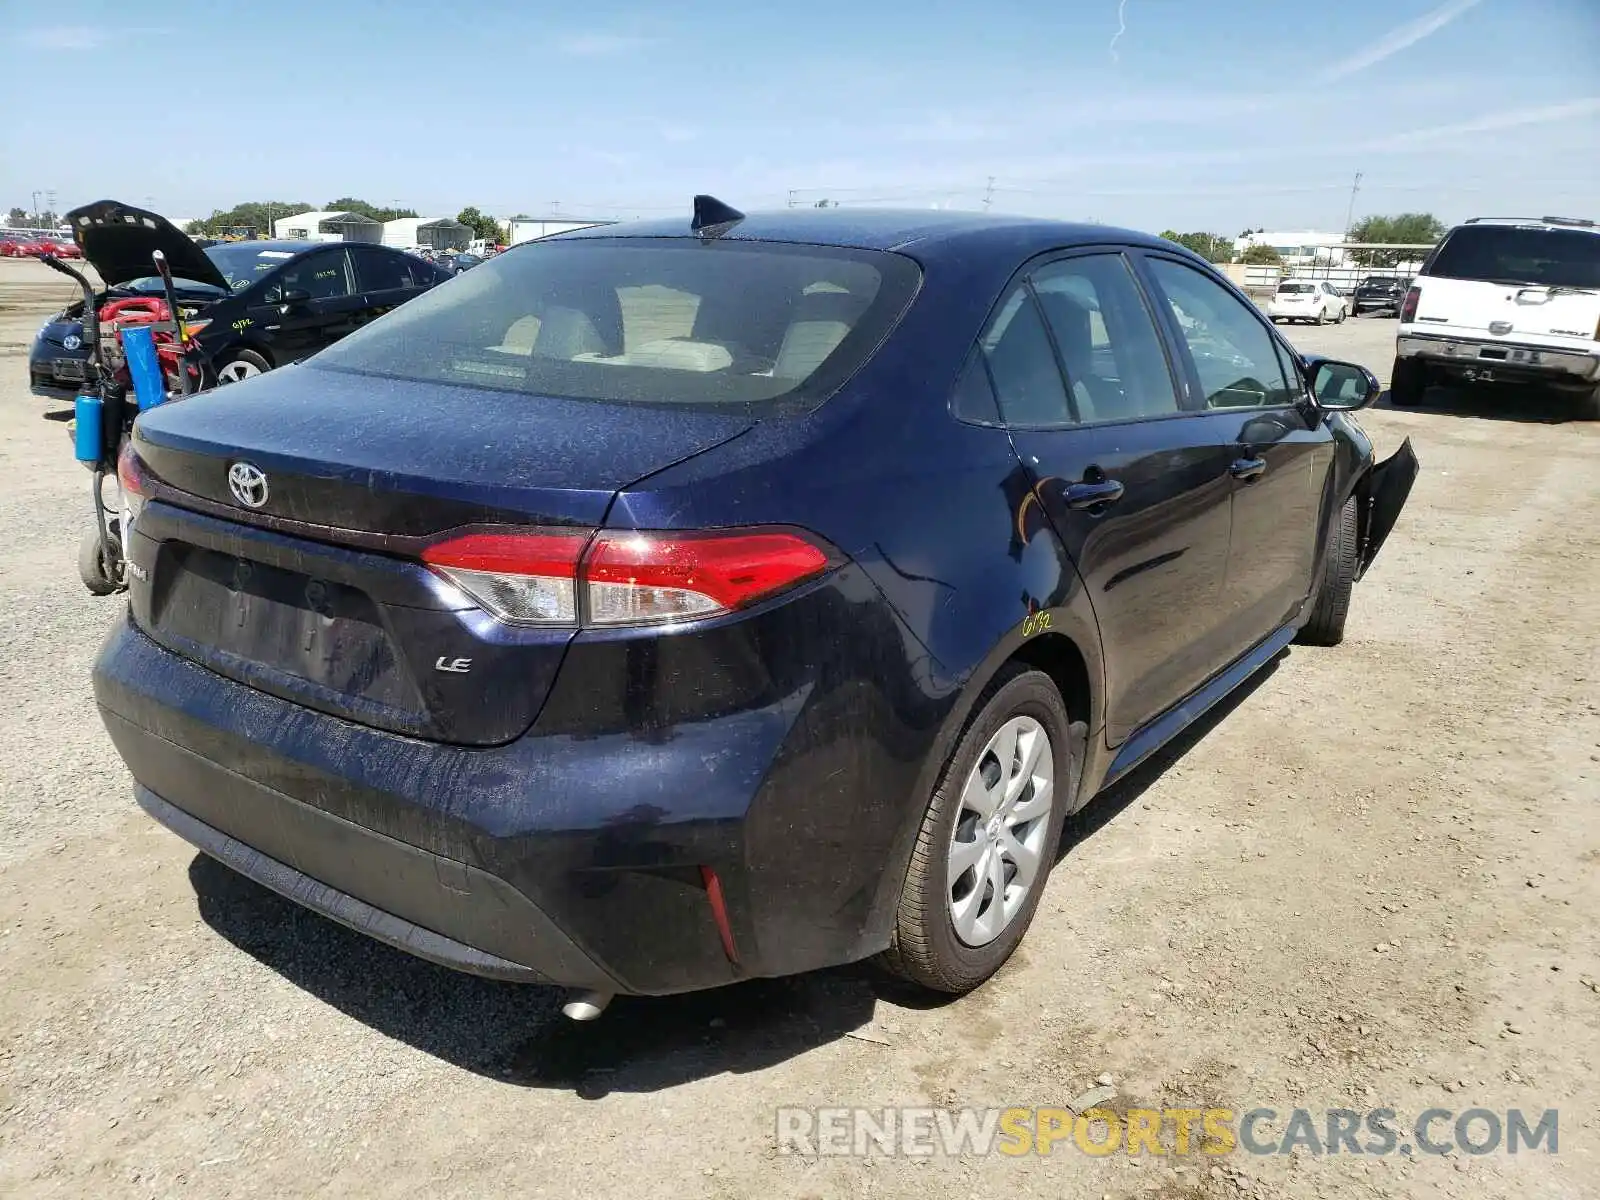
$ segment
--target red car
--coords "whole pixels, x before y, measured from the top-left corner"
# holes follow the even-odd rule
[[[0,257],[25,257],[37,253],[37,239],[27,235],[11,233],[0,238]]]
[[[32,256],[39,257],[50,255],[61,258],[76,258],[81,259],[83,255],[81,248],[71,241],[57,238],[43,238],[27,252]]]

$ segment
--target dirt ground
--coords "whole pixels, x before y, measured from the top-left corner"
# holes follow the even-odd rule
[[[977,994],[948,1004],[912,1003],[861,967],[672,1000],[620,1001],[592,1027],[563,1022],[551,993],[457,976],[369,942],[228,873],[143,817],[92,706],[88,668],[122,601],[89,597],[76,579],[73,550],[87,517],[87,475],[72,461],[58,408],[27,395],[24,352],[40,320],[71,291],[33,264],[0,261],[0,775],[0,1194],[16,1197],[202,1196],[895,1197],[1582,1197],[1600,1195],[1600,924],[1600,425],[1569,421],[1555,404],[1525,394],[1361,415],[1384,455],[1410,435],[1425,468],[1397,530],[1355,599],[1345,646],[1295,649],[1170,753],[1092,805],[1074,825],[1036,923],[1012,964]],[[1118,1094],[1112,1106],[1392,1107],[1404,1121],[1426,1109],[1559,1110],[1559,1153],[1417,1156],[1091,1157],[1065,1147],[1046,1157],[833,1158],[778,1153],[774,1110],[783,1105],[1060,1105],[1105,1074]],[[1394,321],[1373,318],[1289,333],[1298,344],[1388,368]]]

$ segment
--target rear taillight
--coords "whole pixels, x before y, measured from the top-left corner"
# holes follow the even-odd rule
[[[1420,287],[1412,286],[1407,291],[1401,305],[1400,318],[1401,322],[1409,322],[1415,319],[1420,299]]]
[[[577,621],[576,584],[577,564],[590,534],[586,531],[540,531],[511,533],[471,533],[430,546],[422,552],[423,561],[498,618],[514,624],[541,625],[574,625]]]
[[[639,531],[590,533],[543,530],[467,534],[431,546],[422,553],[423,561],[502,621],[522,625],[559,626],[621,626],[701,619],[745,607],[824,572],[831,562],[826,551],[797,532],[767,529],[696,533]]]
[[[126,443],[119,454],[117,462],[117,475],[127,520],[131,523],[142,510],[147,492],[145,474],[142,462],[134,451],[131,443]]]

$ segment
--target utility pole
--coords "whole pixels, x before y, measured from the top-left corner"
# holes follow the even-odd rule
[[[49,225],[53,228],[56,222],[56,191],[54,188],[46,189],[46,199],[47,211],[50,217]]]
[[[30,215],[34,220],[36,224],[40,215],[39,194],[38,190],[31,193],[32,207]]]
[[[987,185],[983,205],[985,211],[989,211],[992,201],[995,181],[995,177],[991,175],[987,179]]]
[[[1344,235],[1348,238],[1353,225],[1353,215],[1357,194],[1363,177],[1361,172],[1356,172],[1351,190]]]
[[[797,189],[789,189],[787,195],[787,207],[792,208],[796,206],[796,195]]]

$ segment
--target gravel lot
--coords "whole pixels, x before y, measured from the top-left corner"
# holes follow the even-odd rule
[[[1362,415],[1382,454],[1411,435],[1425,469],[1396,533],[1356,596],[1344,647],[1294,650],[1179,747],[1091,806],[1075,825],[1035,926],[1011,966],[976,995],[948,1004],[911,1003],[860,968],[670,1000],[620,1002],[594,1027],[563,1023],[550,993],[462,977],[407,958],[304,912],[202,858],[140,814],[91,702],[88,667],[122,601],[89,597],[75,578],[74,549],[87,515],[86,474],[72,462],[58,412],[26,394],[24,353],[40,320],[71,291],[34,264],[0,260],[0,693],[0,1195],[12,1196],[436,1196],[871,1197],[1592,1196],[1599,1194],[1600,902],[1600,432],[1531,395]],[[1060,1147],[1051,1157],[851,1160],[777,1154],[773,1112],[778,1105],[1062,1105],[1106,1073],[1121,1105],[1428,1109],[1560,1109],[1560,1152],[1434,1157],[1093,1158]],[[1394,322],[1374,318],[1289,333],[1298,344],[1388,368]]]

